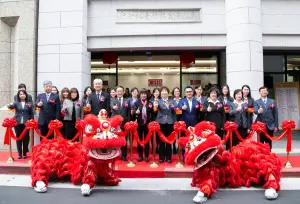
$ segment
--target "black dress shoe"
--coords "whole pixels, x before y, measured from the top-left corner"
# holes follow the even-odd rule
[[[167,160],[167,161],[170,165],[172,162],[171,160]]]
[[[18,159],[22,159],[22,156],[18,156]]]
[[[26,159],[27,157],[28,156],[23,156],[23,159]]]
[[[164,160],[160,159],[159,162],[160,163],[164,163]]]
[[[145,159],[146,164],[147,163],[149,162],[149,158],[147,156]]]
[[[142,156],[141,158],[140,156],[137,161],[140,162],[143,160]]]
[[[127,156],[122,156],[122,160],[124,161],[128,161],[126,157]]]

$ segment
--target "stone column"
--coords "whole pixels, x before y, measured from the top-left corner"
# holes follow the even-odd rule
[[[247,84],[251,87],[253,97],[258,98],[258,88],[263,85],[263,54],[262,35],[261,12],[261,0],[226,0],[226,23],[227,35],[226,58],[227,64],[226,68],[227,82],[230,87],[231,91],[242,87],[242,85]]]
[[[90,84],[90,53],[87,52],[87,0],[40,0],[39,12],[38,47],[38,92],[43,92],[43,80],[51,80],[56,87],[60,90],[65,87],[71,88],[75,87],[79,89],[79,92],[83,92],[84,87]]]

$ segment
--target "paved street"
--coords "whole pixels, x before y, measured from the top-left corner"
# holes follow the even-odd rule
[[[166,178],[162,179],[123,179],[119,186],[114,187],[98,186],[93,190],[90,197],[82,197],[80,190],[80,186],[75,186],[68,182],[63,183],[59,182],[49,182],[48,193],[40,194],[34,192],[30,185],[31,180],[29,176],[19,175],[0,175],[0,204],[16,204],[20,203],[37,204],[61,204],[95,204],[99,203],[108,204],[116,204],[118,203],[125,204],[184,204],[193,203],[192,199],[195,195],[198,189],[190,187],[191,179],[186,178],[170,179]],[[300,178],[282,178],[281,185],[282,190],[279,192],[279,196],[277,200],[270,202],[264,198],[264,190],[255,188],[221,189],[206,203],[213,204],[251,204],[255,203],[260,204],[278,204],[282,203],[287,204],[293,204],[300,203]]]
[[[0,187],[0,204],[15,204],[19,203],[42,204],[40,203],[47,204],[59,203],[68,204],[94,204],[98,203],[109,204],[151,204],[155,203],[160,204],[176,204],[193,203],[192,199],[195,194],[195,191],[154,191],[112,190],[102,190],[98,189],[94,191],[90,197],[82,197],[78,189],[73,189],[51,188],[46,194],[36,194],[31,188],[23,187]],[[247,204],[258,203],[256,204],[265,203],[278,204],[282,203],[287,204],[293,204],[300,203],[300,191],[281,191],[278,199],[271,202],[265,200],[263,191],[220,191],[214,195],[212,199],[206,202],[210,204]]]

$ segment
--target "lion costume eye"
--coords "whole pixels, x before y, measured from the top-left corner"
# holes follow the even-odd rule
[[[93,127],[90,125],[86,125],[85,130],[86,133],[92,133],[93,131]]]

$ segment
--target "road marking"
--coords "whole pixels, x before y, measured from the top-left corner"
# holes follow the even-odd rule
[[[150,179],[144,178],[138,179],[123,179],[119,186],[110,187],[108,186],[96,186],[95,189],[112,190],[148,190],[152,191],[169,190],[173,190],[194,191],[198,189],[190,186],[191,180],[190,178],[148,178]],[[0,174],[0,186],[28,187],[31,187],[31,180],[30,176],[24,175],[14,175]],[[281,183],[281,190],[300,190],[300,178],[282,178]],[[71,183],[59,183],[49,182],[49,188],[62,188],[79,189],[81,185],[76,186]],[[220,190],[232,191],[233,190],[262,190],[262,188],[252,188],[254,187],[248,188],[243,187],[235,189],[229,188],[220,188]]]

